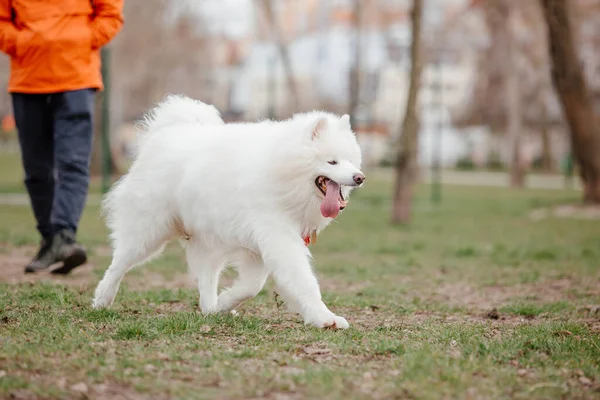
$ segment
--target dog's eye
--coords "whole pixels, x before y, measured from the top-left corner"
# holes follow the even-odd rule
[[[329,163],[327,164],[333,165],[337,165],[337,161],[335,160],[331,160],[327,162]]]

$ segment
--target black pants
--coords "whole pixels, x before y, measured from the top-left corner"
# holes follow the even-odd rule
[[[93,116],[95,96],[94,88],[74,91],[49,94],[31,94],[13,93],[12,98],[16,124],[21,148],[22,161],[25,173],[25,183],[37,223],[37,229],[43,237],[49,237],[59,230],[66,229],[76,232],[85,203],[89,184],[89,169],[93,132]]]

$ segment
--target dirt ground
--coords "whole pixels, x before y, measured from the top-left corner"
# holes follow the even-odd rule
[[[14,284],[48,282],[57,283],[84,289],[89,286],[95,285],[100,278],[93,272],[99,268],[92,256],[85,265],[74,270],[68,275],[56,275],[51,273],[52,267],[46,271],[41,271],[34,274],[24,274],[24,268],[38,250],[35,246],[21,246],[17,247],[4,245],[4,250],[0,255],[0,283]],[[142,289],[163,288],[172,289],[193,287],[188,274],[176,274],[174,278],[166,280],[160,273],[144,270],[143,279],[135,279],[131,273],[127,278],[127,284],[134,289]],[[110,249],[105,247],[96,247],[93,252],[97,255],[110,255]]]
[[[498,314],[497,309],[511,300],[526,293],[529,299],[545,303],[573,300],[577,296],[600,296],[600,288],[594,285],[568,278],[563,278],[527,284],[521,284],[510,286],[498,286],[473,287],[464,282],[444,283],[433,286],[427,296],[428,300],[433,300],[454,307],[461,307],[468,310],[469,316],[461,316],[470,320],[493,319],[516,322],[527,320],[522,316],[510,316]],[[0,255],[0,283],[17,284],[56,283],[86,290],[95,286],[99,279],[98,274],[93,271],[98,268],[92,259],[84,266],[76,269],[69,275],[53,275],[51,269],[33,274],[24,274],[23,269],[37,249],[33,246],[10,247],[5,245],[5,249]],[[128,287],[133,290],[193,288],[195,286],[187,273],[177,273],[174,277],[167,279],[158,272],[144,270],[141,275],[129,274],[126,279]],[[324,292],[342,290],[347,293],[353,292],[359,295],[364,288],[368,287],[368,283],[352,284],[342,288],[339,281],[323,279],[320,286]],[[354,322],[365,327],[386,324],[378,316],[380,307],[374,304],[366,307],[362,317]],[[600,318],[600,305],[591,304],[581,307],[581,319]],[[159,305],[170,310],[162,311],[185,311],[190,305],[175,303]],[[432,317],[430,312],[423,311],[411,314],[410,319],[415,320]],[[105,256],[110,254],[110,248],[98,247],[94,249],[95,254]],[[223,285],[232,284],[232,279],[225,276],[222,280]],[[421,293],[416,292],[407,294],[408,298]],[[448,316],[449,320],[459,317]]]

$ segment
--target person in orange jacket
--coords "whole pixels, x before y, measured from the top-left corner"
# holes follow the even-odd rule
[[[79,222],[86,200],[89,183],[89,169],[93,131],[93,115],[96,91],[103,89],[100,65],[100,49],[115,37],[123,25],[123,0],[0,0],[0,50],[9,55],[11,60],[11,71],[8,88],[11,95],[21,151],[22,162],[25,173],[25,183],[42,240],[38,253],[25,268],[25,272],[34,272],[58,263],[63,264],[51,272],[66,274],[86,262],[87,256],[84,248],[75,239]]]

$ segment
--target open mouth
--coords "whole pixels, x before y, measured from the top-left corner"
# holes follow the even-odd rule
[[[318,176],[315,181],[315,185],[324,196],[321,206],[322,215],[326,217],[335,218],[341,210],[342,210],[346,207],[347,203],[343,196],[340,185],[325,176]]]

